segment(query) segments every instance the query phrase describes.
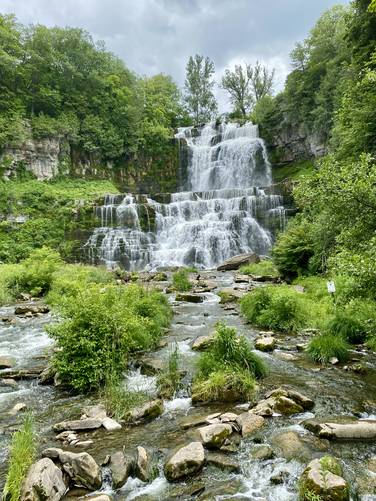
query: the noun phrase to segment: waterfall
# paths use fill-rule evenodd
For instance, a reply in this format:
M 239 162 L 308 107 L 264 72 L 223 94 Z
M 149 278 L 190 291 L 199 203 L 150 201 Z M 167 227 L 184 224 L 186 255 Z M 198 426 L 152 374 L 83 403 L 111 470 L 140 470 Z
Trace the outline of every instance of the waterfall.
M 185 185 L 181 187 L 182 191 L 172 194 L 168 203 L 161 203 L 149 197 L 129 195 L 108 195 L 95 211 L 102 225 L 95 229 L 85 246 L 92 262 L 103 262 L 112 267 L 120 264 L 129 270 L 146 269 L 156 269 L 160 267 L 190 265 L 200 268 L 211 268 L 234 255 L 252 251 L 261 254 L 267 254 L 271 246 L 274 230 L 283 227 L 285 215 L 282 196 L 265 192 L 265 188 L 272 184 L 271 169 L 264 143 L 258 134 L 258 127 L 249 122 L 242 126 L 235 123 L 224 123 L 219 125 L 207 124 L 199 129 L 191 127 L 180 128 L 175 137 L 188 151 L 188 161 Z

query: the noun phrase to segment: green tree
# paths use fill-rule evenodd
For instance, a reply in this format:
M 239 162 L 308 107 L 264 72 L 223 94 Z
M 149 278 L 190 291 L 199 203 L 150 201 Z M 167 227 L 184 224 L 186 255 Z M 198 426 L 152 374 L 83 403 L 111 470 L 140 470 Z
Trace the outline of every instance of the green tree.
M 213 77 L 215 70 L 214 63 L 207 57 L 197 54 L 193 57 L 189 58 L 186 68 L 185 93 L 185 99 L 189 112 L 191 113 L 196 124 L 209 121 L 217 111 L 217 104 L 213 93 L 214 83 Z
M 240 112 L 244 118 L 251 109 L 254 102 L 251 90 L 252 67 L 248 64 L 243 65 L 235 65 L 234 70 L 226 69 L 221 82 L 221 87 L 229 93 L 231 102 L 233 104 L 235 112 Z
M 262 65 L 257 61 L 254 67 L 250 69 L 249 73 L 250 75 L 250 81 L 252 89 L 253 98 L 256 103 L 261 99 L 266 96 L 272 94 L 273 83 L 275 72 L 274 67 L 270 72 L 266 67 Z

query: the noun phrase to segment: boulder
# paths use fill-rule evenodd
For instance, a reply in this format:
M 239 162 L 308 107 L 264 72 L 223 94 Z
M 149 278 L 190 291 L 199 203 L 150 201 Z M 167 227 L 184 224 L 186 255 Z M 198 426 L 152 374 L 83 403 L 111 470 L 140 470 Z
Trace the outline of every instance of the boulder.
M 110 466 L 112 474 L 112 481 L 114 489 L 118 489 L 124 485 L 130 475 L 132 470 L 134 466 L 134 459 L 127 456 L 122 452 L 120 451 L 115 453 L 110 456 Z
M 49 312 L 50 311 L 49 307 L 45 305 L 40 305 L 30 304 L 28 305 L 20 305 L 15 308 L 15 314 L 21 316 L 29 314 L 33 315 L 44 314 Z
M 59 501 L 64 495 L 67 489 L 67 488 L 62 471 L 57 467 L 51 459 L 47 458 L 42 458 L 31 466 L 22 485 L 20 500 L 23 501 L 42 501 L 46 500 L 51 501 Z
M 224 271 L 237 270 L 242 266 L 248 264 L 261 262 L 259 256 L 254 253 L 247 253 L 245 254 L 237 255 L 227 260 L 217 267 L 217 271 Z
M 284 396 L 295 401 L 299 405 L 305 410 L 311 410 L 314 406 L 314 401 L 308 397 L 302 394 L 295 390 L 282 388 L 278 388 L 275 390 L 273 390 L 266 395 L 268 397 Z
M 295 459 L 302 461 L 309 460 L 311 457 L 311 451 L 308 446 L 296 432 L 290 431 L 285 431 L 287 432 L 282 432 L 273 437 L 273 445 L 278 449 L 281 456 L 288 460 Z
M 150 401 L 140 406 L 133 409 L 127 414 L 126 418 L 131 422 L 137 422 L 141 420 L 150 420 L 155 418 L 159 416 L 163 413 L 163 401 L 159 399 L 155 399 L 157 400 Z
M 264 425 L 265 421 L 263 417 L 249 412 L 245 412 L 236 417 L 236 421 L 240 427 L 241 433 L 243 437 L 245 437 L 257 431 Z
M 89 418 L 98 419 L 103 419 L 107 417 L 107 413 L 104 405 L 102 404 L 98 404 L 96 405 L 88 406 L 83 409 L 84 415 L 80 418 L 83 419 Z
M 69 421 L 65 421 L 58 423 L 53 426 L 53 430 L 56 432 L 59 432 L 67 430 L 72 431 L 80 431 L 97 429 L 102 426 L 102 419 L 92 418 L 85 419 L 75 420 Z
M 232 434 L 233 430 L 232 426 L 228 424 L 211 424 L 204 427 L 199 428 L 198 431 L 203 445 L 209 448 L 220 448 L 223 444 L 226 439 Z
M 312 495 L 316 495 L 323 501 L 349 501 L 349 486 L 345 479 L 342 476 L 342 470 L 337 460 L 330 456 L 325 456 L 319 459 L 315 459 L 308 464 L 301 477 L 300 484 L 302 492 L 308 492 Z
M 303 412 L 305 410 L 311 409 L 315 404 L 312 400 L 296 391 L 283 388 L 279 388 L 266 394 L 266 399 L 262 400 L 253 408 L 249 411 L 255 414 L 263 416 L 271 416 L 275 413 L 286 415 L 290 415 Z
M 274 457 L 274 453 L 272 449 L 269 445 L 259 445 L 254 448 L 251 452 L 251 456 L 253 459 L 260 460 L 266 460 L 271 459 Z
M 218 453 L 208 453 L 206 460 L 207 464 L 212 465 L 222 470 L 238 473 L 240 472 L 240 464 L 235 461 L 224 454 Z
M 215 334 L 209 334 L 211 335 L 206 335 L 197 337 L 192 344 L 191 348 L 195 351 L 203 351 L 210 347 L 210 346 L 213 342 L 215 338 Z
M 227 412 L 225 413 L 224 413 L 219 416 L 219 420 L 223 423 L 227 423 L 236 422 L 238 415 L 232 412 Z
M 174 452 L 166 462 L 164 468 L 164 473 L 168 481 L 176 481 L 193 474 L 201 470 L 204 464 L 205 456 L 203 445 L 199 442 L 191 442 L 191 443 L 178 449 L 176 452 Z
M 146 482 L 149 480 L 149 467 L 150 459 L 148 454 L 145 448 L 139 445 L 137 448 L 135 466 L 135 474 L 141 481 Z
M 260 351 L 266 352 L 271 351 L 273 351 L 276 345 L 276 340 L 275 338 L 270 336 L 267 337 L 265 336 L 258 338 L 255 341 L 255 348 Z
M 13 415 L 11 416 L 18 414 L 18 413 L 26 410 L 27 409 L 27 405 L 24 403 L 16 403 L 9 412 L 9 415 Z
M 78 486 L 82 486 L 92 490 L 98 489 L 101 485 L 101 472 L 100 468 L 92 456 L 85 452 L 79 453 L 75 453 L 61 450 L 59 453 L 59 460 L 62 465 L 64 470 L 69 476 L 74 484 Z
M 188 302 L 195 303 L 200 303 L 204 301 L 204 297 L 200 295 L 189 293 L 177 293 L 175 298 L 177 302 L 178 301 Z
M 105 417 L 102 421 L 102 426 L 108 431 L 115 431 L 120 429 L 123 427 L 118 422 L 113 419 L 109 417 Z
M 13 368 L 16 362 L 14 358 L 9 356 L 0 356 L 0 369 L 8 369 Z
M 311 420 L 307 420 L 303 422 L 303 426 L 317 435 L 318 437 L 333 440 L 376 440 L 376 420 L 363 420 L 344 422 L 320 422 L 313 419 Z

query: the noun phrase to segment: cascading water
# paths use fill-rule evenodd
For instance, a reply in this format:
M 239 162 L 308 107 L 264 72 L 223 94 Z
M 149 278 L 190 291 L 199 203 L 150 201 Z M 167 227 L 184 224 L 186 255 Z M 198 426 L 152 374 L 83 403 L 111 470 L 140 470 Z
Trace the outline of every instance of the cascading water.
M 272 184 L 271 170 L 263 140 L 259 138 L 257 126 L 250 123 L 240 126 L 235 123 L 217 125 L 208 124 L 199 129 L 191 127 L 180 128 L 176 136 L 182 147 L 189 149 L 186 180 L 181 192 L 171 194 L 169 203 L 161 203 L 145 196 L 119 195 L 110 195 L 105 198 L 103 206 L 97 208 L 97 214 L 101 220 L 101 227 L 96 229 L 86 244 L 91 260 L 105 263 L 111 267 L 120 264 L 129 270 L 146 269 L 155 269 L 168 266 L 192 265 L 201 268 L 210 268 L 235 255 L 251 251 L 266 255 L 271 247 L 273 231 L 284 225 L 284 214 L 283 201 L 281 195 L 267 194 L 265 188 Z

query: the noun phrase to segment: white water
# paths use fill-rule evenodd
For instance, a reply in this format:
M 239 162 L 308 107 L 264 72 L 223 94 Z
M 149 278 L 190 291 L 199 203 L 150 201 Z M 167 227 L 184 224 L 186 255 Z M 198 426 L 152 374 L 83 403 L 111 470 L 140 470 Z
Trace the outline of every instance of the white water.
M 151 269 L 167 266 L 193 265 L 202 268 L 211 268 L 234 255 L 253 251 L 259 254 L 267 254 L 272 243 L 272 230 L 285 224 L 282 196 L 265 193 L 264 188 L 271 185 L 271 170 L 263 140 L 258 137 L 258 127 L 250 123 L 240 126 L 234 123 L 220 125 L 208 124 L 198 131 L 190 127 L 180 129 L 176 135 L 182 146 L 188 147 L 187 181 L 181 192 L 171 194 L 170 203 L 160 203 L 144 196 L 106 196 L 103 206 L 99 207 L 97 213 L 101 220 L 101 227 L 96 229 L 86 245 L 92 260 L 106 263 L 110 267 L 120 264 L 131 270 L 146 268 Z M 150 213 L 155 217 L 155 228 L 150 219 Z M 145 216 L 148 223 L 145 229 Z

